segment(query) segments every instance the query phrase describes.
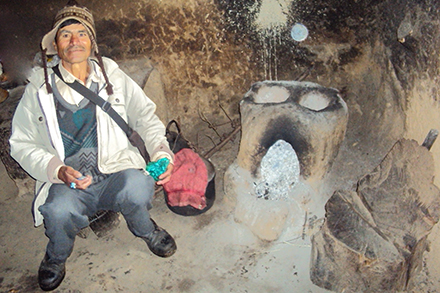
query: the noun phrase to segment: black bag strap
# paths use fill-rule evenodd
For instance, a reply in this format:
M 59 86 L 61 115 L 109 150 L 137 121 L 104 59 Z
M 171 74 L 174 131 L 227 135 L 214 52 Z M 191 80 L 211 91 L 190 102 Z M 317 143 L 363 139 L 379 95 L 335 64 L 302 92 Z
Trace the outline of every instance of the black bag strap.
M 96 105 L 98 106 L 111 117 L 126 134 L 130 142 L 133 146 L 137 147 L 144 159 L 148 163 L 150 157 L 146 150 L 144 142 L 137 132 L 134 131 L 117 112 L 112 108 L 110 103 L 105 100 L 97 94 L 75 80 L 75 82 L 71 83 L 66 82 L 63 78 L 61 74 L 57 65 L 52 68 L 53 72 L 66 84 Z

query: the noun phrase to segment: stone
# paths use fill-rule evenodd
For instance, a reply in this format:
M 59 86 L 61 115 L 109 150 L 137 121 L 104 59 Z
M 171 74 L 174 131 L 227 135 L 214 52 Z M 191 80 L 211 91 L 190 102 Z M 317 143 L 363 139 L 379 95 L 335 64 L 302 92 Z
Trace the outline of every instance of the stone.
M 161 75 L 157 68 L 153 68 L 147 80 L 143 89 L 146 95 L 155 103 L 157 107 L 156 109 L 156 113 L 161 121 L 166 125 L 170 120 L 170 114 L 169 112 L 170 106 L 167 99 L 165 94 L 164 87 L 161 77 Z
M 273 241 L 279 238 L 285 228 L 287 219 L 290 211 L 282 201 L 270 201 L 260 198 L 256 198 L 248 196 L 246 199 L 240 201 L 235 210 L 234 218 L 237 222 L 245 224 L 256 236 L 262 240 L 269 241 Z
M 25 86 L 20 86 L 10 90 L 10 97 L 2 103 L 2 107 L 0 107 L 0 159 L 6 170 L 8 175 L 14 182 L 17 187 L 17 194 L 14 196 L 22 197 L 33 192 L 35 183 L 35 180 L 31 178 L 9 154 L 10 147 L 9 144 L 9 139 L 11 132 L 11 121 L 17 105 L 24 91 Z
M 121 69 L 128 75 L 142 88 L 144 92 L 156 105 L 156 114 L 166 126 L 170 119 L 169 109 L 170 109 L 165 93 L 164 87 L 159 70 L 155 66 L 150 59 L 146 57 L 123 60 L 118 62 Z
M 427 148 L 420 146 L 413 140 L 400 139 L 394 146 L 379 166 L 360 180 L 356 191 L 337 190 L 326 204 L 325 222 L 320 231 L 313 236 L 312 243 L 311 278 L 314 284 L 329 290 L 340 292 L 395 292 L 406 290 L 416 274 L 421 270 L 424 252 L 427 248 L 427 237 L 435 224 L 440 220 L 440 189 L 433 184 L 434 164 L 432 155 Z
M 299 181 L 299 176 L 300 172 L 299 167 L 299 163 L 296 154 L 291 145 L 283 140 L 279 140 L 270 147 L 267 153 L 263 158 L 261 164 L 261 178 L 256 180 L 255 184 L 255 192 L 258 198 L 262 198 L 270 200 L 275 200 L 287 197 L 290 191 Z

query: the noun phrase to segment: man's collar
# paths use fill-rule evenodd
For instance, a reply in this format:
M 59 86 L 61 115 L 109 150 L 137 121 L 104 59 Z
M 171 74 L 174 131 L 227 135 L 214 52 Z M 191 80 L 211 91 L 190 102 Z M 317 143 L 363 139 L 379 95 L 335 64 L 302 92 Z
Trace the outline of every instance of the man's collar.
M 95 66 L 95 62 L 92 62 L 90 58 L 87 61 L 90 69 L 89 76 L 87 80 L 91 80 L 91 81 L 99 83 L 101 80 L 99 77 L 99 73 L 97 72 L 98 68 Z M 76 80 L 81 81 L 78 79 L 66 69 L 64 67 L 61 60 L 59 63 L 59 69 L 62 76 L 65 82 L 72 83 L 76 81 Z

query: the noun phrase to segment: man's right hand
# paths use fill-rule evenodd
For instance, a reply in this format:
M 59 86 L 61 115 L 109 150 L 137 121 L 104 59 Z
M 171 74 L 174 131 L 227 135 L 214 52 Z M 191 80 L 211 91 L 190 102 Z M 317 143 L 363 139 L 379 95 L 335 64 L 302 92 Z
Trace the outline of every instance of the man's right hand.
M 76 189 L 86 189 L 92 182 L 92 177 L 89 175 L 85 176 L 85 178 L 80 180 L 77 179 L 83 176 L 82 175 L 79 171 L 78 171 L 69 166 L 63 166 L 59 169 L 58 174 L 58 178 L 70 187 L 73 182 Z

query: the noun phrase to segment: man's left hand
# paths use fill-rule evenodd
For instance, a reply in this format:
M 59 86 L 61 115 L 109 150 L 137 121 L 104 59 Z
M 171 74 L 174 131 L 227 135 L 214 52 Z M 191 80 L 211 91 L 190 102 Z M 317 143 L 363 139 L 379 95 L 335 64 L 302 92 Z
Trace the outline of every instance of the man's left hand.
M 157 182 L 158 185 L 162 185 L 170 181 L 173 168 L 174 168 L 174 165 L 170 163 L 169 163 L 165 172 L 158 177 L 160 179 Z

